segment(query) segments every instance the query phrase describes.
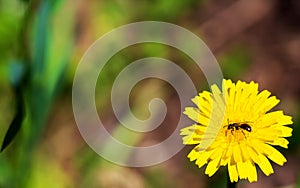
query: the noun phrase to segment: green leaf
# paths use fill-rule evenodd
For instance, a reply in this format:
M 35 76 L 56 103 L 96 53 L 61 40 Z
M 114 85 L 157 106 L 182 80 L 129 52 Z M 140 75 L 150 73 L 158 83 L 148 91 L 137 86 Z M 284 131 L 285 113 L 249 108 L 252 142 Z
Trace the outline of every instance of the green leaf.
M 16 90 L 17 106 L 17 110 L 16 114 L 7 131 L 1 146 L 1 152 L 10 144 L 20 129 L 25 115 L 24 110 L 24 105 L 22 93 L 18 87 Z
M 25 79 L 27 75 L 26 74 L 26 70 L 24 62 L 16 60 L 11 63 L 9 67 L 10 77 L 10 81 L 13 87 L 15 93 L 16 99 L 16 114 L 11 123 L 7 131 L 1 146 L 1 152 L 10 144 L 20 129 L 25 115 L 24 109 L 24 103 L 22 87 L 25 87 L 23 86 L 27 84 Z
M 42 74 L 44 69 L 46 56 L 47 48 L 48 31 L 51 7 L 52 9 L 51 4 L 49 0 L 44 0 L 46 1 L 42 1 L 41 5 L 40 5 L 36 22 L 35 45 L 34 53 L 33 57 L 33 65 L 32 70 L 33 68 L 33 73 L 38 75 L 36 76 L 38 76 Z

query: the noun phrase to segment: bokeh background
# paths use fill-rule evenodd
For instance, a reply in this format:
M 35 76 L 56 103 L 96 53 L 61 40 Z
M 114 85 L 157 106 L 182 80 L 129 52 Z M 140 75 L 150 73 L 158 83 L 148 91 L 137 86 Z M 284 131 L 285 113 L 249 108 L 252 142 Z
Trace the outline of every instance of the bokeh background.
M 128 168 L 115 165 L 104 160 L 91 150 L 81 137 L 73 117 L 71 96 L 73 76 L 80 59 L 89 46 L 97 39 L 112 29 L 132 22 L 150 20 L 170 22 L 188 29 L 198 35 L 208 46 L 217 58 L 225 76 L 234 80 L 257 81 L 260 85 L 260 89 L 267 89 L 282 100 L 277 109 L 283 109 L 285 113 L 293 116 L 293 135 L 290 139 L 289 149 L 279 149 L 289 160 L 283 167 L 273 164 L 275 173 L 267 178 L 259 171 L 259 181 L 251 184 L 246 181 L 240 181 L 237 187 L 300 187 L 299 145 L 300 141 L 299 116 L 300 108 L 300 1 L 294 0 L 168 0 L 161 1 L 155 0 L 88 0 L 0 0 L 0 140 L 4 139 L 10 124 L 14 121 L 12 132 L 17 133 L 11 144 L 0 154 L 0 188 L 50 188 L 93 187 L 116 188 L 186 187 L 194 188 L 207 187 L 226 187 L 226 168 L 221 168 L 211 179 L 204 174 L 204 168 L 198 169 L 194 163 L 189 162 L 186 156 L 191 148 L 187 147 L 169 160 L 159 165 L 145 168 Z M 119 136 L 127 143 L 134 145 L 149 145 L 160 142 L 170 135 L 177 123 L 180 112 L 178 96 L 172 87 L 163 81 L 155 79 L 148 79 L 141 82 L 134 88 L 130 99 L 133 110 L 137 117 L 146 118 L 150 115 L 147 109 L 148 101 L 154 97 L 164 98 L 168 108 L 166 119 L 157 130 L 134 137 L 122 135 L 123 128 L 119 125 L 112 111 L 110 100 L 110 90 L 115 77 L 127 65 L 133 61 L 145 57 L 155 56 L 171 60 L 182 67 L 190 76 L 198 90 L 208 89 L 205 78 L 186 55 L 175 49 L 163 45 L 147 43 L 137 45 L 124 49 L 114 56 L 104 68 L 100 76 L 96 91 L 96 101 L 99 114 L 113 135 Z M 23 122 L 19 130 L 18 124 L 23 118 Z

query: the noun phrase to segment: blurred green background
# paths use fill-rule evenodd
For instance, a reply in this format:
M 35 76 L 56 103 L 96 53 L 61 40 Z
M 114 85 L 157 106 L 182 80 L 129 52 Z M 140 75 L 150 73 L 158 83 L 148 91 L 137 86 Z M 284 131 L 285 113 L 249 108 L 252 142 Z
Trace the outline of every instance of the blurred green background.
M 267 178 L 259 171 L 259 182 L 251 184 L 241 180 L 238 187 L 300 187 L 299 145 L 300 141 L 299 117 L 300 73 L 300 4 L 298 0 L 272 0 L 268 1 L 254 0 L 250 1 L 246 0 L 166 0 L 162 1 L 154 0 L 97 0 L 0 0 L 0 137 L 3 141 L 10 124 L 14 125 L 10 138 L 17 133 L 14 139 L 0 155 L 0 187 L 6 188 L 99 187 L 110 188 L 193 187 L 225 187 L 226 171 L 223 167 L 211 179 L 204 174 L 204 168 L 198 169 L 194 163 L 190 163 L 186 156 L 191 148 L 187 147 L 169 160 L 153 167 L 143 168 L 129 168 L 117 166 L 104 160 L 91 150 L 81 137 L 74 120 L 71 99 L 73 76 L 82 55 L 93 42 L 107 32 L 119 26 L 138 21 L 153 20 L 173 23 L 188 29 L 202 38 L 217 58 L 223 71 L 224 77 L 235 81 L 239 79 L 247 81 L 254 80 L 260 84 L 260 89 L 268 89 L 282 101 L 277 109 L 283 109 L 285 113 L 293 116 L 293 137 L 289 138 L 290 144 L 288 150 L 281 150 L 289 161 L 282 167 L 273 164 L 275 173 Z M 99 115 L 104 118 L 104 122 L 113 126 L 107 128 L 116 134 L 122 134 L 122 127 L 118 126 L 110 105 L 110 91 L 115 77 L 129 63 L 140 58 L 153 56 L 166 58 L 177 63 L 188 73 L 199 91 L 208 88 L 205 78 L 188 57 L 178 50 L 162 45 L 149 43 L 129 47 L 116 54 L 104 68 L 99 78 L 102 82 L 97 84 L 96 99 Z M 168 114 L 161 127 L 157 130 L 134 137 L 123 136 L 124 142 L 136 145 L 160 142 L 171 134 L 180 114 L 179 100 L 174 90 L 167 84 L 159 80 L 151 79 L 140 83 L 132 92 L 132 106 L 137 117 L 148 118 L 147 103 L 151 98 L 159 96 L 165 100 L 168 107 Z M 21 120 L 23 121 L 22 126 L 18 126 Z

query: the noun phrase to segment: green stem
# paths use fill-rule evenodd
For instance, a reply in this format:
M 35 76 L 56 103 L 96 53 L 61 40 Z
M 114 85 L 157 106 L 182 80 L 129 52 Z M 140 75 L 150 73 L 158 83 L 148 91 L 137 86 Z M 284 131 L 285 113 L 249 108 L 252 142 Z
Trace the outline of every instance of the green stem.
M 230 180 L 226 183 L 228 184 L 228 188 L 236 188 L 237 182 L 230 182 Z
M 227 176 L 227 188 L 236 188 L 237 182 L 231 182 L 229 175 L 228 173 Z

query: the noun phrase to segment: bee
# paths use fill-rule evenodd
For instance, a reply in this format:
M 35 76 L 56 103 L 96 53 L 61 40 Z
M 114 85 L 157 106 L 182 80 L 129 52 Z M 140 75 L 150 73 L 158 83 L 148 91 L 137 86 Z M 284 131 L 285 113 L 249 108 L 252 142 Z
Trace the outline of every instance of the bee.
M 232 130 L 233 132 L 234 128 L 236 130 L 242 129 L 247 131 L 250 132 L 252 131 L 251 126 L 245 123 L 231 123 L 233 124 L 229 124 L 227 128 L 229 129 L 227 130 Z
M 228 124 L 227 129 L 228 130 L 230 130 L 232 135 L 233 135 L 233 131 L 235 130 L 239 130 L 241 129 L 246 131 L 251 132 L 252 130 L 250 125 L 246 123 L 230 123 L 232 124 Z M 244 135 L 245 136 L 246 136 L 244 132 L 242 130 L 242 132 Z

